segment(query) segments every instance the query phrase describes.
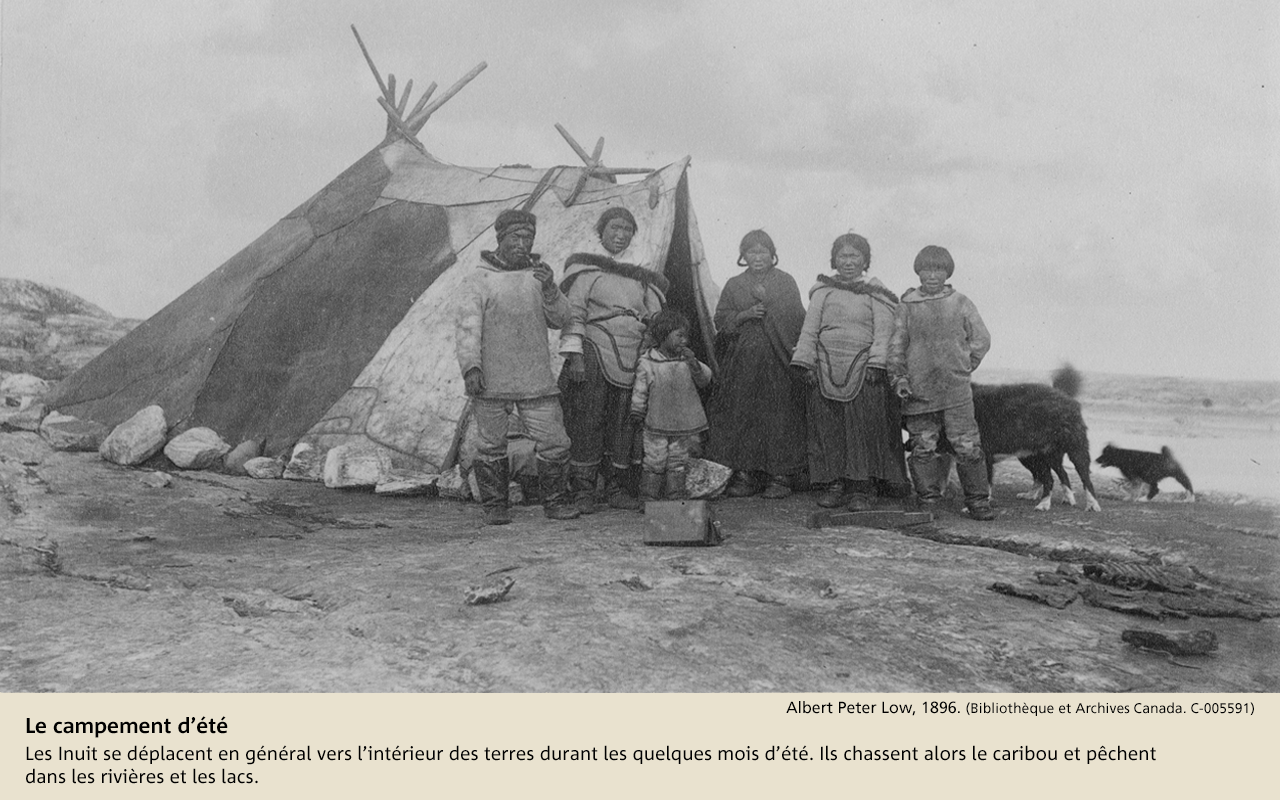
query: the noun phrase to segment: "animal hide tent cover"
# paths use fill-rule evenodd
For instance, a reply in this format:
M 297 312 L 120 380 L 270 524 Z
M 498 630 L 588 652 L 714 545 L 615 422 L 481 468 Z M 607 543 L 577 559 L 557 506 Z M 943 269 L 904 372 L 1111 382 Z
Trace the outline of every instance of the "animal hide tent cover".
M 353 442 L 386 451 L 394 467 L 434 472 L 447 468 L 457 452 L 468 406 L 454 351 L 455 295 L 464 272 L 472 268 L 479 250 L 496 247 L 492 224 L 501 209 L 525 206 L 539 217 L 536 248 L 559 275 L 567 257 L 596 243 L 595 223 L 605 207 L 624 205 L 639 222 L 628 260 L 660 267 L 672 286 L 667 300 L 691 319 L 698 358 L 711 363 L 711 312 L 719 296 L 706 265 L 688 188 L 688 158 L 626 184 L 583 175 L 584 167 L 477 169 L 444 164 L 402 138 L 390 137 L 231 259 L 59 385 L 47 400 L 49 409 L 114 426 L 149 404 L 162 406 L 172 435 L 193 427 L 210 427 L 232 444 L 251 439 L 264 441 L 266 455 L 288 454 L 297 443 L 307 442 L 322 450 Z M 554 357 L 559 332 L 550 331 L 548 345 Z M 566 207 L 580 181 L 584 187 Z

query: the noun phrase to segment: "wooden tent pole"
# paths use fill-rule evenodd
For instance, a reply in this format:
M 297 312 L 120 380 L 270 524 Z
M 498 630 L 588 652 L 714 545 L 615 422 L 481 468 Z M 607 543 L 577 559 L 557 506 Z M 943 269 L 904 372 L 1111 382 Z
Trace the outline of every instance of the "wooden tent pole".
M 396 130 L 414 146 L 421 151 L 425 152 L 425 148 L 412 133 L 408 131 L 395 109 L 385 98 L 380 97 L 376 100 L 383 107 L 387 114 L 388 118 L 388 125 Z
M 396 79 L 394 73 L 388 73 L 387 80 L 387 99 L 393 104 L 395 103 L 396 89 Z M 396 122 L 389 113 L 386 128 L 388 134 L 397 129 Z
M 416 134 L 425 124 L 433 113 L 463 88 L 467 84 L 487 68 L 487 62 L 481 62 L 448 89 L 438 98 L 430 103 L 415 115 L 405 122 L 410 131 Z
M 585 164 L 591 167 L 591 160 L 589 156 L 585 151 L 561 124 L 555 123 L 554 125 L 557 130 Z
M 397 106 L 397 113 L 403 120 L 404 116 L 404 111 L 407 106 L 408 100 L 411 94 L 413 86 L 413 80 L 409 79 L 405 86 L 404 92 Z
M 432 82 L 427 88 L 410 113 L 403 119 L 410 119 L 417 115 L 426 104 L 437 87 L 436 83 Z
M 394 97 L 389 96 L 388 89 L 374 63 L 354 24 L 352 24 L 351 28 L 363 55 L 377 82 L 383 96 L 394 102 Z

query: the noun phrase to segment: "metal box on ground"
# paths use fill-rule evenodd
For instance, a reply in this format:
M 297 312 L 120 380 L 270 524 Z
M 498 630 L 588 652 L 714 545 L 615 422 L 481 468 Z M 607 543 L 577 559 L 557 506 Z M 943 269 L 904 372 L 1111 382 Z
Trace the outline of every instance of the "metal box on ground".
M 715 519 L 710 505 L 706 500 L 689 500 L 645 501 L 646 531 L 644 541 L 645 545 L 688 546 L 711 546 L 723 542 L 719 522 Z

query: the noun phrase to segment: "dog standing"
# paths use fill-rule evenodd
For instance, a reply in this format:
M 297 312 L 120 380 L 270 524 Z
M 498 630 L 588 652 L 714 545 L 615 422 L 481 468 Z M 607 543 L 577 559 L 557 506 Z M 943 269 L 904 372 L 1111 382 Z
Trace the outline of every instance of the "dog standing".
M 1035 383 L 998 385 L 972 384 L 974 408 L 990 480 L 993 476 L 994 463 L 1005 458 L 1016 457 L 1031 473 L 1037 485 L 1019 497 L 1037 500 L 1036 510 L 1050 510 L 1054 473 L 1061 482 L 1068 505 L 1076 505 L 1075 494 L 1063 465 L 1064 456 L 1070 459 L 1079 475 L 1085 494 L 1085 506 L 1088 511 L 1100 511 L 1090 474 L 1090 453 L 1087 432 L 1079 403 L 1074 398 L 1081 384 L 1080 374 L 1068 365 L 1054 373 L 1054 386 Z
M 1165 478 L 1173 478 L 1187 490 L 1187 502 L 1195 502 L 1195 494 L 1190 480 L 1167 446 L 1158 453 L 1120 448 L 1107 444 L 1096 461 L 1100 466 L 1118 468 L 1126 480 L 1128 499 L 1132 501 L 1151 501 L 1159 492 L 1158 483 Z M 1147 488 L 1145 497 L 1141 497 L 1144 484 Z

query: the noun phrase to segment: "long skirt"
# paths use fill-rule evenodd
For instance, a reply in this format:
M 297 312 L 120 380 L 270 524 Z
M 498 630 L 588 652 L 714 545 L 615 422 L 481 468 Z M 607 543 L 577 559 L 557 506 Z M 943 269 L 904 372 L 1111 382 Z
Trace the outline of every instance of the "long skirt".
M 793 476 L 805 471 L 805 387 L 793 380 L 789 370 L 776 356 L 761 325 L 744 325 L 735 346 L 731 348 L 718 377 L 708 409 L 709 426 L 707 452 L 709 459 L 743 472 L 763 472 L 773 476 Z
M 586 369 L 585 380 L 577 383 L 570 381 L 566 370 L 562 370 L 558 385 L 566 430 L 572 442 L 570 462 L 579 466 L 598 466 L 606 457 L 613 466 L 624 469 L 641 460 L 640 429 L 631 423 L 629 416 L 632 388 L 613 385 L 606 380 L 595 346 L 585 342 L 584 355 Z
M 854 481 L 880 481 L 901 486 L 907 483 L 899 401 L 885 382 L 874 384 L 865 381 L 859 393 L 852 401 L 845 402 L 828 400 L 815 389 L 810 391 L 808 402 L 808 439 L 810 478 L 812 482 L 827 484 L 839 479 Z

